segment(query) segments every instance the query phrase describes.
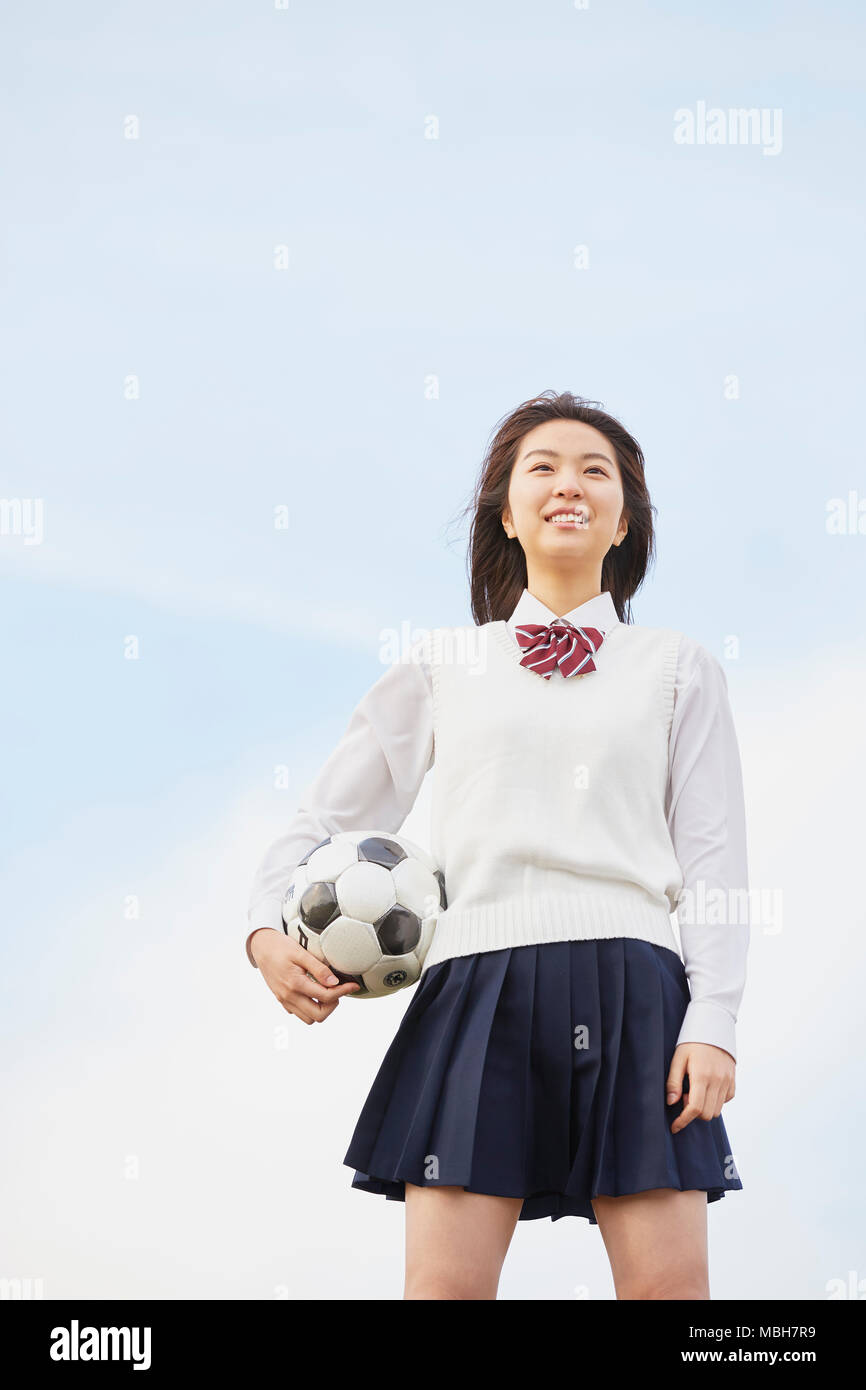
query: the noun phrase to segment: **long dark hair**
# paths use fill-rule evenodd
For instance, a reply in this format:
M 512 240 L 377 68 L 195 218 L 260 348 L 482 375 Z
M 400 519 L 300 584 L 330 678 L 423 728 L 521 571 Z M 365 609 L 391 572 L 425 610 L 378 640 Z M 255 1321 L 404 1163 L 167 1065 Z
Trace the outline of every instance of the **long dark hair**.
M 628 533 L 619 546 L 612 545 L 602 563 L 601 589 L 610 591 L 620 622 L 631 623 L 630 597 L 638 590 L 654 557 L 653 511 L 644 476 L 644 458 L 640 445 L 618 420 L 599 408 L 601 404 L 567 393 L 547 390 L 521 404 L 498 423 L 488 445 L 472 499 L 461 515 L 473 511 L 469 542 L 469 574 L 472 616 L 476 625 L 509 618 L 527 582 L 526 558 L 520 542 L 507 537 L 501 520 L 506 504 L 511 474 L 522 438 L 534 427 L 550 419 L 572 419 L 590 425 L 606 436 L 614 451 L 620 471 Z

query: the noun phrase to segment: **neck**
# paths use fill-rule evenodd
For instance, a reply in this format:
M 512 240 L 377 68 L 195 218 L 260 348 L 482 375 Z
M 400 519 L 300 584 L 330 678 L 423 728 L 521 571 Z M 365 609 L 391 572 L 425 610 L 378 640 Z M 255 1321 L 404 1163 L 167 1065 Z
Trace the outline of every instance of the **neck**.
M 600 574 L 587 578 L 530 573 L 526 587 L 531 594 L 545 604 L 559 618 L 592 598 L 596 597 L 602 592 Z

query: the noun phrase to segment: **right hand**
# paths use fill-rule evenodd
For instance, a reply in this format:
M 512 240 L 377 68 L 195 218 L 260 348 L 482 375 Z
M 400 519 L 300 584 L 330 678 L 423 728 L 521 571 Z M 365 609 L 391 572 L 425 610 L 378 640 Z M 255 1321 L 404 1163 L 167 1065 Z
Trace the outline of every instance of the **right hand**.
M 329 966 L 318 959 L 291 937 L 266 927 L 255 932 L 250 940 L 250 951 L 268 986 L 285 1009 L 308 1024 L 323 1021 L 329 1017 L 343 996 L 360 991 L 360 986 L 354 981 L 331 986 L 326 983 L 332 972 Z M 315 978 L 309 979 L 307 971 Z

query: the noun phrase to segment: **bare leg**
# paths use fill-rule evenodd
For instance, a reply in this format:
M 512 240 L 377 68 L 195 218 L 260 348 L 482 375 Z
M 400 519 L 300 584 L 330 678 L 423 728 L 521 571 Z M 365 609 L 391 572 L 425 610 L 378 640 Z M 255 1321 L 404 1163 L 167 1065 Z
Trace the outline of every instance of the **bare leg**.
M 405 1182 L 406 1250 L 404 1300 L 496 1300 L 501 1268 L 524 1200 L 467 1192 L 459 1186 L 424 1188 Z
M 679 1191 L 668 1187 L 619 1197 L 599 1196 L 591 1201 L 609 1259 L 618 1300 L 628 1299 L 709 1300 L 707 1238 L 707 1197 L 703 1190 Z

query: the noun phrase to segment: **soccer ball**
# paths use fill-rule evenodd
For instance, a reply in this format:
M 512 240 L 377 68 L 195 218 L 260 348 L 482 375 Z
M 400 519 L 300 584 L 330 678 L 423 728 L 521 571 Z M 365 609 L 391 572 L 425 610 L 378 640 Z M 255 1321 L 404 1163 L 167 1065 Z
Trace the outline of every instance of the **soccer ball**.
M 345 998 L 378 998 L 416 983 L 436 927 L 439 911 L 447 906 L 443 875 L 429 855 L 402 835 L 373 830 L 338 833 L 312 848 L 296 868 L 282 902 L 283 930 L 329 967 L 342 983 L 356 981 L 362 988 Z

